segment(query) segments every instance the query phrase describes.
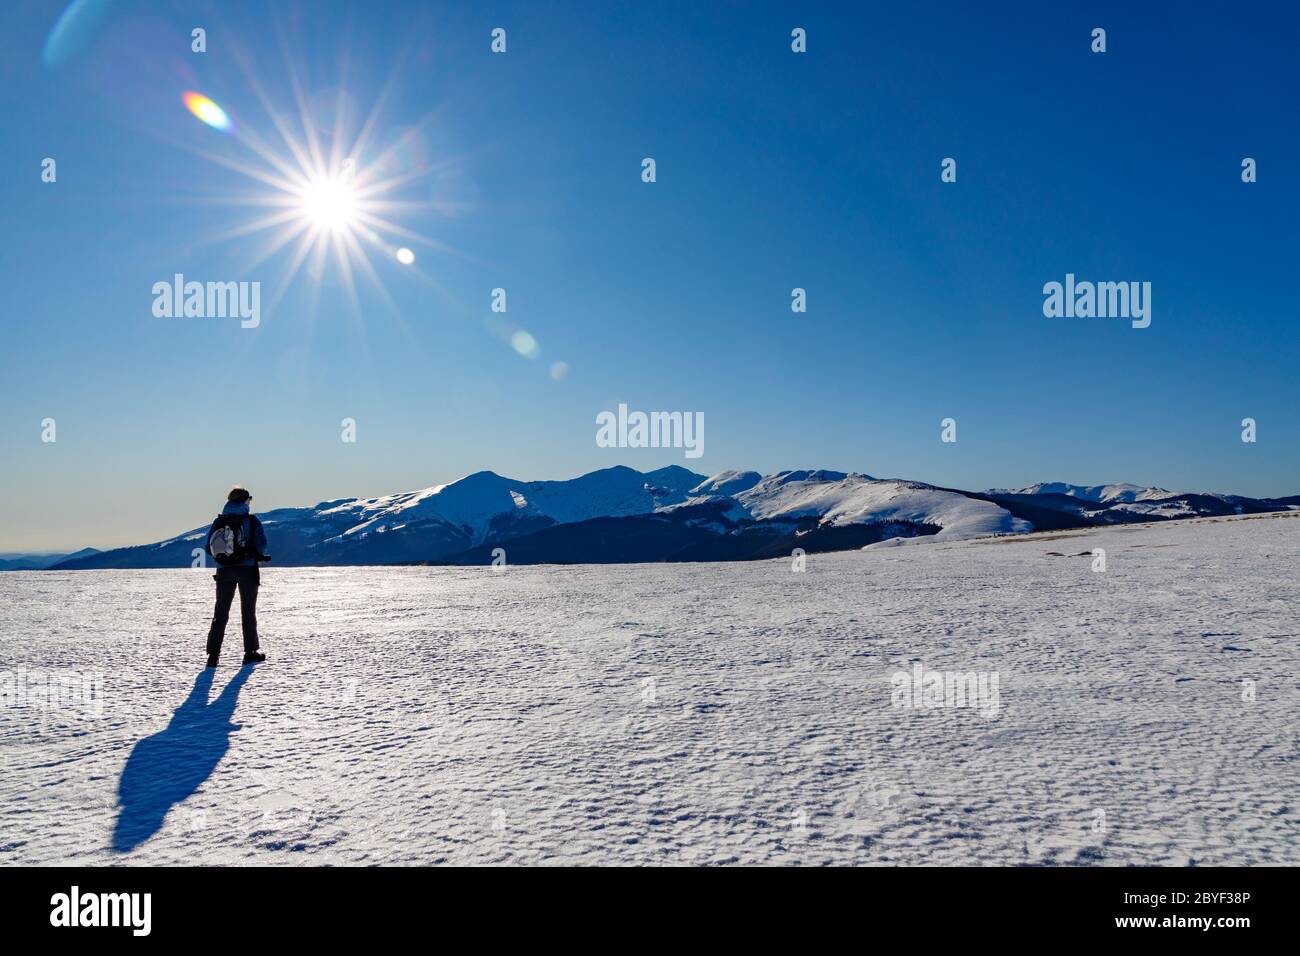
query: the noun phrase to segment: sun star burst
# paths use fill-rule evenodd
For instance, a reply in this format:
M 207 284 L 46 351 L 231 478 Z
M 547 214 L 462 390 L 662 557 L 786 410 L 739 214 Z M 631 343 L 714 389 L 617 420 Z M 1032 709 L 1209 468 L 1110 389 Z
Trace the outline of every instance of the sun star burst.
M 249 122 L 235 128 L 219 105 L 204 95 L 187 92 L 184 105 L 201 121 L 232 134 L 231 139 L 252 153 L 253 160 L 221 152 L 202 151 L 202 155 L 261 184 L 266 190 L 227 199 L 231 203 L 264 209 L 261 215 L 210 238 L 214 243 L 269 233 L 245 268 L 248 272 L 290 248 L 283 280 L 271 301 L 277 304 L 306 263 L 318 289 L 327 264 L 331 260 L 356 315 L 360 315 L 355 276 L 360 271 L 394 312 L 398 311 L 368 253 L 411 267 L 415 257 L 410 249 L 384 238 L 388 234 L 410 242 L 437 245 L 427 238 L 390 220 L 387 216 L 430 208 L 432 202 L 403 200 L 396 196 L 431 169 L 392 170 L 392 160 L 402 145 L 400 141 L 381 150 L 371 149 L 383 95 L 355 135 L 349 134 L 341 98 L 329 136 L 317 130 L 306 110 L 298 83 L 291 84 L 299 108 L 295 117 L 278 111 L 253 75 L 245 72 L 281 143 L 269 144 Z

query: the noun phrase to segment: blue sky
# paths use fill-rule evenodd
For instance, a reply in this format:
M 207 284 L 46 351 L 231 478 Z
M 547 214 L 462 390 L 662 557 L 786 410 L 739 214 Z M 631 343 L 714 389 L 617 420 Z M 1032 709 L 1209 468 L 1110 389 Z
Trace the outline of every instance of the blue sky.
M 44 65 L 41 52 L 66 3 L 22 0 L 0 11 L 0 99 L 7 122 L 0 195 L 5 221 L 0 278 L 6 301 L 0 488 L 10 502 L 0 551 L 141 543 L 204 523 L 236 480 L 253 488 L 258 509 L 421 488 L 485 468 L 526 479 L 562 478 L 618 463 L 648 469 L 677 462 L 698 471 L 827 467 L 974 489 L 1058 480 L 1275 495 L 1300 493 L 1295 280 L 1300 151 L 1294 113 L 1296 12 L 1290 5 L 1127 4 L 903 5 L 750 3 L 112 3 L 61 64 Z M 297 276 L 273 310 L 268 301 L 286 274 L 288 251 L 248 268 L 270 233 L 220 240 L 266 211 L 230 200 L 277 193 L 220 161 L 266 167 L 240 138 L 249 131 L 289 158 L 240 58 L 276 109 L 303 136 L 288 77 L 296 72 L 322 137 L 339 90 L 363 120 L 392 81 L 374 122 L 374 143 L 403 142 L 388 165 L 412 176 L 391 193 L 403 205 L 369 259 L 390 300 L 362 276 L 353 308 L 335 263 Z M 1070 272 L 1083 279 L 1151 281 L 1153 322 L 1044 318 L 1042 285 Z M 597 448 L 595 415 L 618 405 L 705 413 L 705 451 Z M 198 281 L 261 281 L 263 321 L 154 318 L 151 287 L 178 272 Z M 537 358 L 523 357 L 489 329 L 491 289 L 507 289 L 508 320 L 540 343 Z M 237 119 L 233 135 L 200 124 L 180 103 L 186 89 L 209 95 Z M 958 442 L 939 442 L 942 418 L 958 420 Z M 417 254 L 409 268 L 382 251 L 398 244 Z M 507 53 L 489 52 L 492 28 L 507 29 Z M 940 183 L 942 158 L 958 160 L 957 183 Z M 790 52 L 794 26 L 808 30 L 808 53 Z M 1240 161 L 1257 159 L 1259 182 L 1241 183 Z M 808 313 L 790 312 L 793 287 L 807 289 Z M 1089 52 L 1094 26 L 1107 29 L 1107 53 Z M 1258 420 L 1258 443 L 1239 440 L 1245 416 Z M 207 29 L 207 53 L 190 52 L 194 26 Z M 340 442 L 341 419 L 357 420 L 357 442 Z M 644 156 L 656 158 L 658 182 L 640 181 Z M 57 159 L 57 182 L 41 182 L 42 158 Z M 41 442 L 42 419 L 56 419 L 57 442 Z

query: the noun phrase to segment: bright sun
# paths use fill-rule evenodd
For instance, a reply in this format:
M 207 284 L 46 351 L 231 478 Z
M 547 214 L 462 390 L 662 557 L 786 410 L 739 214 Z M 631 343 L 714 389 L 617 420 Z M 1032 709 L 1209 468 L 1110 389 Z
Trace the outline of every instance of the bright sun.
M 301 212 L 318 228 L 335 232 L 350 229 L 358 220 L 360 211 L 358 193 L 350 183 L 339 177 L 320 177 L 307 182 L 301 193 Z
M 219 241 L 275 230 L 253 251 L 249 270 L 286 249 L 284 277 L 274 298 L 277 303 L 302 268 L 315 277 L 318 292 L 325 263 L 331 259 L 356 315 L 360 313 L 355 278 L 359 274 L 366 276 L 393 310 L 397 310 L 370 258 L 372 252 L 406 267 L 415 266 L 416 252 L 408 246 L 431 241 L 392 220 L 391 215 L 435 208 L 432 202 L 398 198 L 414 181 L 434 170 L 433 166 L 414 167 L 404 156 L 416 134 L 413 130 L 380 147 L 370 139 L 379 121 L 377 104 L 354 137 L 348 132 L 352 124 L 340 93 L 332 133 L 322 137 L 317 116 L 286 117 L 265 103 L 284 150 L 264 140 L 253 126 L 239 126 L 216 104 L 192 90 L 183 98 L 187 108 L 203 123 L 230 134 L 266 167 L 220 153 L 202 154 L 268 187 L 267 195 L 251 194 L 232 199 L 236 204 L 264 207 L 264 214 L 217 235 Z

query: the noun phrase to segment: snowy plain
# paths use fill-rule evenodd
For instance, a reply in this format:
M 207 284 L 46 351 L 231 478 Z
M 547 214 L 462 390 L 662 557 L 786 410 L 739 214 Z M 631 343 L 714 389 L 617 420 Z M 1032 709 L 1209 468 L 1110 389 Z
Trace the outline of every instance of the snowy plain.
M 268 663 L 241 669 L 237 612 L 226 635 L 226 660 L 214 674 L 202 669 L 212 572 L 182 570 L 19 572 L 0 575 L 0 670 L 39 688 L 39 674 L 103 675 L 99 704 L 48 706 L 11 695 L 0 707 L 0 864 L 749 864 L 1300 864 L 1300 619 L 1300 512 L 905 545 L 809 556 L 802 574 L 787 560 L 716 564 L 477 568 L 267 568 L 258 611 Z M 890 676 L 920 662 L 925 669 L 997 674 L 1001 696 L 995 717 L 968 707 L 899 707 Z M 1096 548 L 1106 550 L 1106 571 L 1094 571 Z

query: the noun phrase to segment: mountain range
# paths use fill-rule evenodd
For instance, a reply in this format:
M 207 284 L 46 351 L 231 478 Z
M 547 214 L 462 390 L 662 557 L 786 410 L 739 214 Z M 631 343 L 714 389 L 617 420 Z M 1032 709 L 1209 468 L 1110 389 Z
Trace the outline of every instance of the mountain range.
M 501 554 L 509 564 L 742 560 L 856 548 L 919 537 L 958 538 L 1147 521 L 1300 509 L 1300 496 L 1270 500 L 1210 493 L 1184 493 L 1126 484 L 1095 486 L 1043 483 L 1023 488 L 970 492 L 913 481 L 826 470 L 783 471 L 766 476 L 753 471 L 725 471 L 709 477 L 675 465 L 644 473 L 617 465 L 564 481 L 520 481 L 484 470 L 448 484 L 376 498 L 342 498 L 261 513 L 276 566 L 320 566 L 411 564 L 484 565 Z M 50 562 L 51 569 L 190 567 L 203 547 L 207 523 L 161 542 L 98 552 L 90 549 Z
M 22 553 L 18 552 L 0 553 L 0 571 L 25 570 L 42 570 L 63 562 L 100 553 L 96 548 L 85 548 L 76 552 L 70 553 Z

